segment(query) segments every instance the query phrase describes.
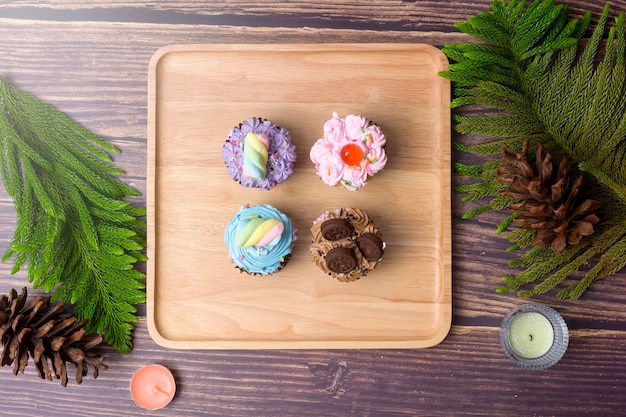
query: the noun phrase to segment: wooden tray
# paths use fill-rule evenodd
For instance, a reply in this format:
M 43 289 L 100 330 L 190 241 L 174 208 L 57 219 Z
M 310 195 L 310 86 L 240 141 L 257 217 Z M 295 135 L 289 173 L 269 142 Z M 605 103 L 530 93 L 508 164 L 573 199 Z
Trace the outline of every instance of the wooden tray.
M 178 45 L 165 47 L 155 54 L 149 65 L 148 140 L 148 229 L 147 310 L 150 335 L 163 347 L 191 349 L 336 348 L 420 348 L 436 345 L 446 337 L 451 324 L 450 85 L 437 73 L 447 68 L 447 58 L 435 47 L 418 44 L 285 44 L 277 45 Z M 328 187 L 317 177 L 308 153 L 314 141 L 322 135 L 323 122 L 335 111 L 342 115 L 359 113 L 378 123 L 387 135 L 388 166 L 358 192 Z M 325 211 L 342 207 L 360 207 L 381 227 L 387 246 L 383 262 L 368 277 L 352 283 L 341 283 L 322 273 L 308 257 L 311 222 Z M 246 189 L 230 179 L 221 156 L 222 145 L 232 127 L 252 116 L 265 117 L 289 130 L 298 152 L 294 175 L 273 190 Z M 289 215 L 299 232 L 292 259 L 283 270 L 267 278 L 238 273 L 229 260 L 223 237 L 225 225 L 242 205 L 269 203 Z

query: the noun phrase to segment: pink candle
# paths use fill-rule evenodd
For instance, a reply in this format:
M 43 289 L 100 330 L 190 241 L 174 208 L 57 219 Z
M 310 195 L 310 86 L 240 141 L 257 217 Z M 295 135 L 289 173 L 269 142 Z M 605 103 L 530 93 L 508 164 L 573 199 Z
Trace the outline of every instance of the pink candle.
M 140 407 L 150 410 L 160 409 L 170 403 L 175 394 L 176 386 L 172 373 L 164 366 L 156 364 L 152 364 L 144 367 L 135 372 L 132 378 L 130 385 L 131 396 L 136 404 Z

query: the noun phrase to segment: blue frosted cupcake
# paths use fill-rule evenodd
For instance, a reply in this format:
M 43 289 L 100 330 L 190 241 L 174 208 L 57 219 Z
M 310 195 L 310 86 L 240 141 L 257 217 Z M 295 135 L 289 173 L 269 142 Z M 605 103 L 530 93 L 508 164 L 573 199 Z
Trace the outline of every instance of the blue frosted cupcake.
M 229 222 L 226 227 L 224 238 L 231 260 L 240 271 L 253 275 L 269 275 L 283 268 L 290 259 L 296 237 L 296 232 L 290 220 L 286 215 L 270 205 L 265 204 L 257 206 L 244 206 L 239 211 Z

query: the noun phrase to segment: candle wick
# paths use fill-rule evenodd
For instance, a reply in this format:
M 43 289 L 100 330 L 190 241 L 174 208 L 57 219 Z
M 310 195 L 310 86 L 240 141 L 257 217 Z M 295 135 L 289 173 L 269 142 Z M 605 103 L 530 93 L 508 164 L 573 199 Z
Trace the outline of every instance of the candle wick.
M 156 394 L 157 393 L 165 395 L 168 395 L 168 393 L 160 389 L 159 387 L 155 386 L 153 387 L 152 388 L 152 393 Z
M 533 335 L 531 333 L 529 336 L 530 341 L 534 340 L 533 339 Z

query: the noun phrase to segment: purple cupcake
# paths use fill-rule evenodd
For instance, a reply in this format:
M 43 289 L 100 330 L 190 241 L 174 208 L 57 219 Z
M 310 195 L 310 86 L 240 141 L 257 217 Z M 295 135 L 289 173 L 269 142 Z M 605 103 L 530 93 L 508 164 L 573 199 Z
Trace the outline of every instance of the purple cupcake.
M 293 172 L 293 165 L 296 159 L 296 152 L 288 131 L 265 119 L 257 118 L 249 118 L 236 127 L 232 129 L 222 149 L 222 156 L 226 164 L 230 177 L 245 187 L 269 190 L 287 179 Z

